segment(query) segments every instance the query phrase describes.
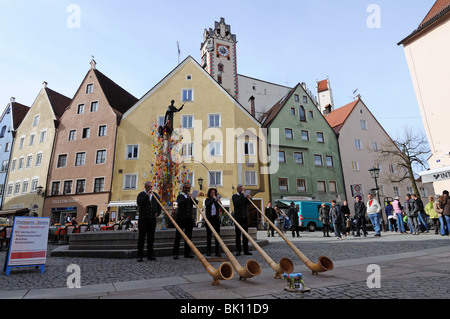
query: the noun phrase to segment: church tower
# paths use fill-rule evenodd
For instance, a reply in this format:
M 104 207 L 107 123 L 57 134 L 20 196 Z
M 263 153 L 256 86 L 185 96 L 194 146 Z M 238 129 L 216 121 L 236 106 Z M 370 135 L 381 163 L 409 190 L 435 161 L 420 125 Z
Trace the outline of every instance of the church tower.
M 231 33 L 231 27 L 225 23 L 225 19 L 221 17 L 220 22 L 215 22 L 215 26 L 214 29 L 205 29 L 203 37 L 203 42 L 201 46 L 201 66 L 226 90 L 236 99 L 238 99 L 239 90 L 238 89 L 237 63 L 236 54 L 236 35 Z
M 320 110 L 323 114 L 327 114 L 334 110 L 334 104 L 332 92 L 329 78 L 325 79 L 327 80 L 317 81 L 317 93 Z

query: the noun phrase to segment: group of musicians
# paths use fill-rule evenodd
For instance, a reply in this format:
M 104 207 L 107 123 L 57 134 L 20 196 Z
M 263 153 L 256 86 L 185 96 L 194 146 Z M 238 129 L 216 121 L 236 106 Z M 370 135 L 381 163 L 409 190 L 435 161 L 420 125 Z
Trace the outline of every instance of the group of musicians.
M 153 190 L 153 186 L 151 182 L 145 182 L 144 189 L 137 197 L 137 204 L 139 208 L 139 212 L 138 229 L 139 233 L 138 240 L 138 262 L 142 262 L 144 257 L 144 249 L 145 239 L 147 239 L 147 256 L 148 260 L 155 260 L 153 248 L 156 226 L 156 219 L 161 213 L 161 206 L 159 203 L 159 197 Z M 181 192 L 177 197 L 177 201 L 178 207 L 176 211 L 175 221 L 190 240 L 192 237 L 192 233 L 195 222 L 192 212 L 198 203 L 197 199 L 193 198 L 190 192 L 191 188 L 191 184 L 187 182 L 183 184 Z M 248 232 L 248 213 L 247 206 L 252 197 L 245 193 L 243 185 L 237 185 L 237 193 L 232 196 L 234 211 L 234 218 L 245 231 Z M 220 199 L 216 188 L 210 188 L 207 193 L 207 197 L 205 201 L 206 213 L 206 217 L 218 234 L 220 235 Z M 253 255 L 249 250 L 248 238 L 244 235 L 241 246 L 241 231 L 235 224 L 236 242 L 236 256 L 240 256 L 243 248 L 244 255 Z M 181 235 L 177 229 L 173 249 L 173 258 L 178 260 L 179 248 Z M 207 226 L 207 256 L 211 256 L 211 249 L 212 233 L 211 229 Z M 187 242 L 185 240 L 184 249 L 184 258 L 195 258 Z M 215 242 L 215 256 L 221 257 L 219 243 L 216 237 Z

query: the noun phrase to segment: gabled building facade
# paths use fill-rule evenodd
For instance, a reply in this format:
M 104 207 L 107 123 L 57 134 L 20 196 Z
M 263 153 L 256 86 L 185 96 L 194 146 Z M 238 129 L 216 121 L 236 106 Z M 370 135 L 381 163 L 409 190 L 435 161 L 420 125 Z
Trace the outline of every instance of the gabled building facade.
M 97 217 L 107 221 L 111 218 L 107 215 L 111 188 L 116 136 L 116 132 L 122 116 L 137 100 L 137 99 L 95 68 L 97 64 L 92 60 L 91 67 L 69 105 L 60 119 L 49 171 L 44 208 L 44 216 L 49 216 L 63 223 L 67 215 L 74 217 L 80 222 L 87 212 L 89 219 Z
M 345 198 L 345 190 L 339 153 L 339 149 L 336 135 L 310 97 L 302 84 L 298 84 L 281 100 L 269 110 L 262 122 L 263 127 L 268 129 L 270 143 L 269 148 L 272 158 L 276 156 L 279 166 L 278 171 L 270 175 L 271 196 L 273 201 L 312 201 L 329 202 L 334 199 L 341 203 Z M 275 135 L 278 129 L 279 139 L 278 145 L 273 143 L 273 133 Z
M 29 110 L 29 107 L 15 101 L 15 98 L 12 98 L 4 110 L 0 122 L 0 162 L 1 166 L 0 173 L 0 197 L 1 209 L 5 210 L 4 202 L 7 191 L 8 191 L 7 182 L 11 157 L 11 151 L 13 147 L 15 134 L 17 129 Z
M 256 204 L 263 208 L 269 199 L 268 184 L 268 175 L 260 173 L 263 165 L 259 159 L 259 146 L 265 142 L 259 131 L 260 123 L 241 105 L 211 76 L 191 57 L 188 57 L 146 94 L 123 116 L 117 137 L 113 186 L 110 207 L 117 215 L 136 214 L 136 198 L 149 176 L 151 165 L 155 163 L 154 140 L 151 135 L 152 123 L 156 122 L 161 127 L 164 123 L 164 116 L 173 99 L 177 108 L 184 104 L 183 110 L 175 114 L 173 126 L 183 138 L 179 149 L 180 161 L 185 166 L 180 174 L 180 181 L 189 181 L 195 190 L 201 190 L 205 193 L 211 187 L 215 187 L 222 196 L 222 203 L 232 210 L 231 196 L 235 193 L 239 184 L 243 184 L 246 189 L 250 190 Z M 259 215 L 253 210 L 250 216 L 250 224 L 257 225 L 259 221 Z M 199 185 L 199 179 L 203 180 L 202 190 Z M 204 198 L 200 196 L 200 207 Z
M 326 115 L 326 119 L 338 136 L 342 164 L 345 183 L 346 187 L 345 192 L 351 210 L 353 213 L 353 198 L 358 195 L 362 196 L 365 201 L 369 193 L 376 194 L 376 187 L 374 179 L 370 175 L 369 169 L 375 167 L 380 169 L 380 176 L 378 179 L 379 195 L 383 205 L 386 198 L 392 200 L 397 196 L 401 197 L 402 202 L 406 193 L 414 193 L 408 180 L 398 183 L 393 184 L 389 179 L 394 176 L 399 177 L 406 175 L 404 169 L 399 166 L 397 162 L 381 162 L 378 150 L 396 147 L 395 144 L 362 100 L 359 95 L 357 99 L 348 104 L 337 109 Z M 417 183 L 418 187 L 425 203 L 427 202 L 427 195 L 433 195 L 433 190 L 430 184 L 425 184 Z
M 11 156 L 11 163 L 9 171 L 5 201 L 3 205 L 9 209 L 17 209 L 26 208 L 42 217 L 44 200 L 44 189 L 46 185 L 49 166 L 51 159 L 55 136 L 59 120 L 71 100 L 65 96 L 48 88 L 45 81 L 43 86 L 36 99 L 16 131 L 14 144 Z

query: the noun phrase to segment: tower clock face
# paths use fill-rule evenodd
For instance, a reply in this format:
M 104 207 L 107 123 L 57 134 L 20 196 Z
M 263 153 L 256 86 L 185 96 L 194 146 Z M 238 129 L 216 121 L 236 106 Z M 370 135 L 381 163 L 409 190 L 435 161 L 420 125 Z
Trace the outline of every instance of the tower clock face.
M 219 45 L 218 48 L 218 53 L 222 56 L 227 57 L 229 54 L 229 47 L 224 45 Z

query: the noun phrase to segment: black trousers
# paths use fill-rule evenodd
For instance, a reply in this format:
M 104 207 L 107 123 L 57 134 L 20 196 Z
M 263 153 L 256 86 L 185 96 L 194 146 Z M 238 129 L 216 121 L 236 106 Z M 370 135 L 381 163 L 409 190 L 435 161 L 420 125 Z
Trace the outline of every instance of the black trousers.
M 237 252 L 241 252 L 241 234 L 243 238 L 242 240 L 242 244 L 244 252 L 248 252 L 249 251 L 248 242 L 248 238 L 244 235 L 242 233 L 240 229 L 235 224 L 236 244 L 236 250 Z M 240 217 L 236 218 L 235 216 L 235 219 L 244 230 L 248 233 L 248 220 L 249 219 Z
M 220 221 L 219 216 L 215 215 L 217 216 L 212 216 L 208 218 L 208 220 L 211 224 L 216 232 L 220 235 Z M 206 225 L 207 237 L 207 252 L 211 252 L 212 232 L 208 225 Z M 219 242 L 217 238 L 215 238 L 215 253 L 218 254 L 220 253 L 220 246 Z
M 181 229 L 186 235 L 189 239 L 192 239 L 192 235 L 194 223 L 193 219 L 179 219 L 181 220 L 176 220 L 176 222 Z M 174 242 L 173 253 L 173 255 L 178 255 L 180 242 L 181 240 L 181 235 L 177 229 Z M 190 248 L 187 242 L 185 240 L 184 247 L 184 255 L 186 256 L 190 254 Z
M 363 233 L 363 234 L 367 234 L 366 227 L 366 220 L 365 216 L 360 216 L 362 217 L 356 217 L 356 221 L 357 221 L 356 227 L 357 235 L 360 235 L 360 231 L 362 227 Z
M 153 219 L 139 219 L 138 224 L 138 229 L 139 233 L 138 240 L 138 257 L 143 259 L 144 255 L 144 250 L 145 238 L 147 238 L 147 257 L 153 256 L 153 245 L 155 236 L 156 222 L 156 218 Z
M 291 229 L 293 238 L 294 236 L 295 238 L 295 234 L 297 234 L 297 237 L 300 237 L 299 233 L 300 229 L 300 226 L 297 224 L 292 224 Z

